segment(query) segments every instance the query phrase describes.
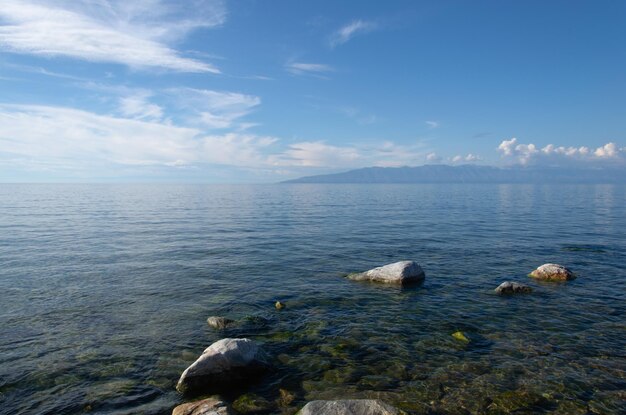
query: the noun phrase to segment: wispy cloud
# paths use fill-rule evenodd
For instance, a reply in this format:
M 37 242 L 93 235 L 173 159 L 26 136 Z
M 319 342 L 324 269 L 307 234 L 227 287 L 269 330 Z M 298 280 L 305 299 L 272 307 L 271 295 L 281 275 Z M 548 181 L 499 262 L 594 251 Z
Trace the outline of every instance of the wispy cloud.
M 373 114 L 366 114 L 357 108 L 349 106 L 345 106 L 337 108 L 337 111 L 345 116 L 354 120 L 359 124 L 363 125 L 367 125 L 376 123 L 380 118 Z
M 390 141 L 384 141 L 374 144 L 345 145 L 341 146 L 329 144 L 323 141 L 305 141 L 292 144 L 285 150 L 273 158 L 275 165 L 281 166 L 327 168 L 353 168 L 374 166 L 387 167 L 394 167 L 419 164 L 425 161 L 421 143 L 409 146 L 399 145 Z
M 215 129 L 224 129 L 234 127 L 240 129 L 245 129 L 251 127 L 247 122 L 242 125 L 235 125 L 237 120 L 247 115 L 256 107 L 261 104 L 261 99 L 257 96 L 244 94 L 235 92 L 210 90 L 187 88 L 178 88 L 168 90 L 169 94 L 175 97 L 178 106 L 186 111 L 191 122 L 199 122 L 204 128 Z
M 437 121 L 425 121 L 425 122 L 428 127 L 428 128 L 433 129 L 438 128 L 440 125 L 441 124 Z
M 63 0 L 57 1 L 3 0 L 0 10 L 0 49 L 11 52 L 49 57 L 62 56 L 95 62 L 107 62 L 120 64 L 139 69 L 154 68 L 185 72 L 204 72 L 219 73 L 217 67 L 202 61 L 185 57 L 168 45 L 186 36 L 192 30 L 203 27 L 214 27 L 224 23 L 226 16 L 225 8 L 220 0 L 194 1 L 188 9 L 194 13 L 182 14 L 175 8 L 158 0 L 140 0 L 132 1 L 116 0 L 92 2 Z
M 330 65 L 325 64 L 313 63 L 293 62 L 289 62 L 285 65 L 285 69 L 289 72 L 295 75 L 311 75 L 320 77 L 324 74 L 335 71 Z
M 101 115 L 81 110 L 58 107 L 27 105 L 0 105 L 0 165 L 10 162 L 14 164 L 21 163 L 23 167 L 51 166 L 62 169 L 91 169 L 93 165 L 160 166 L 178 167 L 208 163 L 253 168 L 273 165 L 267 148 L 277 142 L 277 138 L 231 132 L 219 135 L 207 135 L 202 129 L 173 125 L 155 120 L 131 119 L 107 115 Z
M 131 95 L 120 98 L 120 112 L 127 117 L 138 119 L 161 120 L 163 117 L 163 108 L 160 106 L 150 102 L 149 100 L 152 95 L 150 92 L 143 91 Z
M 378 27 L 377 23 L 369 21 L 359 20 L 355 20 L 340 28 L 331 35 L 330 42 L 330 46 L 334 48 L 339 45 L 343 44 L 347 42 L 355 36 L 369 32 L 376 29 Z
M 503 157 L 514 160 L 523 165 L 545 164 L 548 165 L 559 165 L 569 163 L 595 163 L 601 162 L 626 163 L 626 147 L 620 148 L 617 144 L 610 142 L 595 149 L 586 146 L 574 147 L 556 146 L 553 144 L 549 144 L 541 148 L 532 143 L 526 144 L 518 142 L 517 138 L 510 138 L 512 139 L 502 141 L 496 150 L 501 153 Z

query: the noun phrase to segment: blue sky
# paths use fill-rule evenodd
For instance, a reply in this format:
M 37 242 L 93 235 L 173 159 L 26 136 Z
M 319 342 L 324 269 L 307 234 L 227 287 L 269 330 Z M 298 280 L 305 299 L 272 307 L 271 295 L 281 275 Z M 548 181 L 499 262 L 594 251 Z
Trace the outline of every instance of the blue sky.
M 414 166 L 428 163 L 506 165 L 625 165 L 626 153 L 626 1 L 322 1 L 308 2 L 278 1 L 42 0 L 2 0 L 0 8 L 0 181 L 154 181 L 267 182 L 369 166 Z

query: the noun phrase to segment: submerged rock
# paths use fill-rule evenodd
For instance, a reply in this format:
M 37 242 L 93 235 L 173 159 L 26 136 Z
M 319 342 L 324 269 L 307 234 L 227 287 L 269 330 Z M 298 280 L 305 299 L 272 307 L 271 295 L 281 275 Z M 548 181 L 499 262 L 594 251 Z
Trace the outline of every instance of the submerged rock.
M 555 264 L 544 264 L 539 267 L 530 273 L 529 276 L 538 279 L 542 280 L 555 281 L 565 281 L 572 280 L 576 277 L 570 270 L 565 267 L 561 265 Z
M 279 407 L 286 407 L 288 406 L 295 400 L 296 396 L 291 392 L 285 389 L 280 388 L 282 389 L 279 389 L 279 393 L 280 395 L 276 402 Z
M 266 412 L 271 410 L 273 406 L 270 402 L 263 398 L 257 395 L 249 393 L 241 396 L 233 402 L 233 407 L 238 413 L 245 414 L 262 412 Z
M 347 275 L 349 279 L 357 281 L 370 281 L 403 285 L 420 282 L 425 279 L 425 273 L 417 262 L 413 261 L 401 261 L 398 262 L 375 268 L 365 272 Z
M 226 403 L 216 398 L 210 398 L 194 402 L 182 404 L 174 408 L 172 415 L 232 415 L 233 413 Z
M 269 366 L 262 350 L 254 341 L 247 339 L 241 339 L 225 338 L 214 343 L 206 349 L 200 357 L 182 373 L 176 388 L 180 393 L 193 393 L 197 391 L 203 391 L 212 386 L 220 386 L 248 380 L 255 375 L 262 373 Z
M 463 342 L 468 343 L 470 342 L 470 339 L 461 331 L 457 331 L 452 334 L 452 337 L 458 340 Z
M 307 403 L 297 415 L 398 415 L 403 412 L 379 400 L 371 399 L 354 399 L 352 400 L 340 400 L 328 401 L 318 400 Z
M 226 328 L 234 323 L 234 320 L 229 319 L 227 318 L 216 316 L 212 316 L 207 318 L 207 323 L 210 327 L 221 330 Z
M 495 290 L 496 293 L 503 295 L 507 294 L 524 293 L 528 293 L 532 292 L 532 288 L 526 285 L 515 282 L 510 281 L 506 281 L 499 285 Z

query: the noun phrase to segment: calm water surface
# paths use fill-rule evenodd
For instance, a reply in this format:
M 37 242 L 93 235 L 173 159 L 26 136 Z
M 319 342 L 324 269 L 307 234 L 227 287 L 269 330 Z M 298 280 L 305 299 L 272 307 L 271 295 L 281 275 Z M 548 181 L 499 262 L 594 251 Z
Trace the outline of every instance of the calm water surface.
M 0 185 L 0 414 L 167 414 L 183 400 L 174 390 L 179 375 L 210 343 L 223 337 L 249 337 L 261 342 L 273 357 L 275 370 L 252 386 L 226 394 L 230 401 L 249 391 L 271 402 L 270 413 L 291 413 L 309 399 L 375 396 L 414 414 L 533 413 L 578 414 L 613 414 L 626 413 L 626 188 L 622 186 L 435 185 L 272 185 L 262 186 L 172 185 Z M 428 277 L 420 287 L 401 289 L 348 281 L 343 275 L 402 259 L 418 260 Z M 565 284 L 544 284 L 530 280 L 525 274 L 544 262 L 558 262 L 573 269 L 579 278 Z M 492 290 L 505 279 L 531 284 L 535 293 L 507 298 L 495 296 Z M 206 326 L 207 316 L 224 315 L 240 322 L 221 334 Z M 282 388 L 296 396 L 290 405 L 274 405 Z M 465 345 L 450 334 L 461 329 L 472 341 Z M 273 305 L 277 299 L 288 304 L 279 312 Z

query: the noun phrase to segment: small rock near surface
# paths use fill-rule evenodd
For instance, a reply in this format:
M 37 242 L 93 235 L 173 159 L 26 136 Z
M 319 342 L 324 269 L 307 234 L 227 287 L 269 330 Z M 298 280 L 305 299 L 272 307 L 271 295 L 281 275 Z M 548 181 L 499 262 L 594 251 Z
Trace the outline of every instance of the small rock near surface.
M 470 341 L 470 340 L 462 331 L 453 332 L 451 336 L 457 340 L 467 343 L 471 342 Z
M 307 403 L 297 415 L 398 415 L 403 413 L 399 410 L 379 400 L 371 399 L 355 399 L 351 400 L 340 400 L 328 401 L 318 400 Z
M 243 339 L 225 338 L 214 343 L 207 348 L 199 358 L 182 373 L 176 388 L 179 392 L 184 393 L 207 392 L 207 388 L 213 387 L 224 387 L 229 384 L 246 381 L 263 372 L 269 367 L 266 356 L 260 347 L 253 341 L 249 339 Z
M 214 316 L 212 316 L 207 318 L 207 323 L 210 327 L 221 330 L 226 328 L 234 323 L 234 320 L 229 319 L 224 317 Z
M 232 415 L 233 411 L 228 406 L 225 402 L 215 398 L 210 398 L 198 401 L 182 404 L 174 408 L 172 415 Z
M 539 267 L 530 273 L 529 276 L 538 279 L 542 280 L 555 281 L 567 281 L 576 278 L 572 271 L 561 265 L 555 264 L 544 264 Z
M 501 295 L 521 293 L 528 293 L 532 292 L 532 288 L 526 285 L 515 282 L 510 281 L 506 281 L 499 285 L 495 290 L 495 292 Z
M 349 279 L 357 281 L 369 281 L 403 285 L 420 282 L 425 279 L 425 273 L 418 263 L 414 261 L 401 261 L 398 262 L 375 268 L 365 272 L 347 275 Z

